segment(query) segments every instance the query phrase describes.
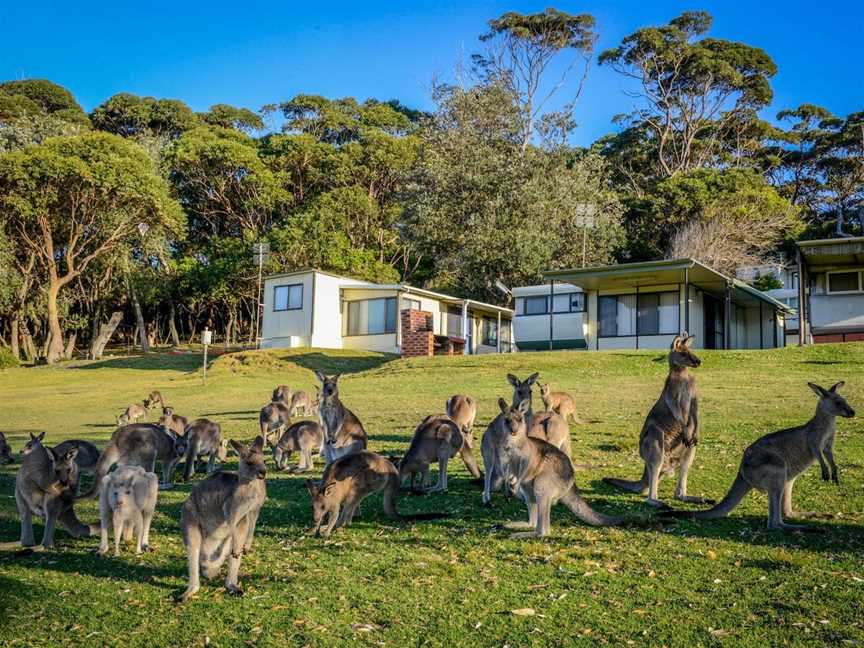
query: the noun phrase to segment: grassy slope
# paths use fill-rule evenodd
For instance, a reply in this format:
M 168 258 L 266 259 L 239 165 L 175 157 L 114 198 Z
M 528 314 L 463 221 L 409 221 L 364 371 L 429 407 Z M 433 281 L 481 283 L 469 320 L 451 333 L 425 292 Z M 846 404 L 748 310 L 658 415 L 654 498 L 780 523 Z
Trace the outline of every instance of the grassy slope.
M 497 524 L 524 516 L 524 507 L 498 495 L 492 508 L 480 507 L 480 493 L 459 461 L 449 494 L 402 500 L 401 510 L 449 510 L 451 519 L 396 527 L 382 516 L 379 497 L 368 500 L 356 525 L 326 541 L 304 535 L 311 518 L 302 476 L 273 475 L 252 553 L 242 564 L 243 598 L 227 598 L 218 581 L 205 585 L 197 599 L 179 609 L 170 599 L 185 584 L 185 559 L 178 527 L 179 508 L 190 487 L 162 493 L 152 536 L 158 551 L 142 557 L 96 558 L 96 539 L 73 540 L 59 531 L 57 553 L 24 557 L 0 556 L 0 645 L 78 643 L 97 645 L 120 643 L 119 632 L 131 633 L 127 645 L 202 645 L 208 636 L 215 646 L 247 641 L 257 645 L 570 645 L 581 643 L 697 645 L 717 642 L 777 645 L 811 640 L 864 642 L 864 533 L 864 445 L 858 420 L 840 421 L 836 453 L 842 474 L 840 487 L 822 482 L 813 468 L 797 481 L 796 508 L 837 513 L 835 520 L 817 522 L 827 533 L 802 537 L 765 531 L 766 496 L 752 493 L 727 521 L 638 529 L 591 529 L 579 524 L 560 506 L 553 511 L 553 538 L 542 541 L 510 541 Z M 341 383 L 344 401 L 365 421 L 372 450 L 403 450 L 416 423 L 426 414 L 441 410 L 448 395 L 464 390 L 480 399 L 477 437 L 494 414 L 498 395 L 510 396 L 503 374 L 541 371 L 541 378 L 575 394 L 585 425 L 573 427 L 576 461 L 599 466 L 576 477 L 588 500 L 606 512 L 643 514 L 642 498 L 615 493 L 598 480 L 604 475 L 639 477 L 637 433 L 665 378 L 665 359 L 657 353 L 548 353 L 401 361 L 370 353 L 314 351 L 251 353 L 218 359 L 202 388 L 196 357 L 161 356 L 111 360 L 69 368 L 16 369 L 0 372 L 1 429 L 17 450 L 29 429 L 48 429 L 50 441 L 78 437 L 103 441 L 111 434 L 113 415 L 155 387 L 184 415 L 213 417 L 232 438 L 252 437 L 259 409 L 277 382 L 312 389 L 311 367 L 346 371 Z M 844 391 L 852 405 L 864 411 L 864 344 L 757 352 L 704 353 L 699 375 L 703 436 L 690 479 L 690 492 L 720 497 L 733 479 L 742 449 L 756 437 L 779 427 L 801 423 L 812 414 L 815 401 L 805 382 L 849 381 Z M 0 539 L 16 539 L 19 526 L 13 498 L 14 467 L 0 468 Z M 83 519 L 94 519 L 96 506 L 88 501 L 78 512 Z M 673 482 L 661 482 L 661 496 L 672 499 Z M 510 610 L 533 608 L 536 616 L 517 616 Z

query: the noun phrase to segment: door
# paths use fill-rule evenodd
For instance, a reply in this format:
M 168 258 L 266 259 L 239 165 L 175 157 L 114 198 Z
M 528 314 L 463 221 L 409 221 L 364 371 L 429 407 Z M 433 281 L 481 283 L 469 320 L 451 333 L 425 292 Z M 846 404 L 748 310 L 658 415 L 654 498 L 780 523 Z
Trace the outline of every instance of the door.
M 704 344 L 707 349 L 724 349 L 724 333 L 723 328 L 724 324 L 723 309 L 723 305 L 720 300 L 706 293 L 703 293 L 704 317 Z

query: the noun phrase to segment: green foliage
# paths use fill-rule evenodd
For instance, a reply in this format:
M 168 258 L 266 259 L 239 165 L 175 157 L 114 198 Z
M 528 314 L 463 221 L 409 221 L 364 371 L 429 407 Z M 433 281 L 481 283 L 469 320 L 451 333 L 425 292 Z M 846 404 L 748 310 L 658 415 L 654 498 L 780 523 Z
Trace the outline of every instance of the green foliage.
M 209 111 L 200 115 L 203 120 L 208 124 L 225 128 L 231 128 L 245 132 L 256 131 L 264 130 L 264 123 L 261 116 L 248 109 L 235 107 L 227 104 L 216 104 L 210 107 Z
M 1 344 L 0 345 L 0 370 L 7 369 L 19 366 L 19 360 L 14 356 L 9 348 Z
M 757 273 L 751 283 L 751 285 L 759 290 L 764 291 L 779 289 L 783 288 L 783 283 L 775 274 L 771 273 L 764 274 Z
M 143 97 L 127 93 L 117 93 L 92 111 L 90 118 L 93 124 L 98 129 L 126 137 L 150 134 L 176 138 L 199 124 L 199 119 L 186 104 L 178 100 Z
M 40 79 L 26 79 L 0 82 L 0 94 L 24 97 L 38 106 L 46 114 L 60 113 L 64 118 L 77 120 L 76 115 L 84 115 L 83 111 L 69 90 L 48 80 Z

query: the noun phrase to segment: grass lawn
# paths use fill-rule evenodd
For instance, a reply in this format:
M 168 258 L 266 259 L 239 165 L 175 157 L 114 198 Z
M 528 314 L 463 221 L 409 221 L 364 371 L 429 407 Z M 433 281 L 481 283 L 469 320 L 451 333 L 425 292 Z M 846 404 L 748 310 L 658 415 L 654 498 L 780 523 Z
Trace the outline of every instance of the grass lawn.
M 190 485 L 161 493 L 151 539 L 157 551 L 137 558 L 128 547 L 120 558 L 95 556 L 98 538 L 74 540 L 58 530 L 56 552 L 26 556 L 0 554 L 0 645 L 292 646 L 375 645 L 403 646 L 660 645 L 864 644 L 864 440 L 860 419 L 839 420 L 835 454 L 840 470 L 840 486 L 820 481 L 818 468 L 812 468 L 796 482 L 795 507 L 832 513 L 834 519 L 814 521 L 825 533 L 786 535 L 766 530 L 767 497 L 752 492 L 728 519 L 705 523 L 651 524 L 646 528 L 592 529 L 577 522 L 564 507 L 553 508 L 551 539 L 514 542 L 499 524 L 526 516 L 524 505 L 497 494 L 490 508 L 480 506 L 480 492 L 459 460 L 453 460 L 449 493 L 399 499 L 401 511 L 448 511 L 448 519 L 397 526 L 382 515 L 380 495 L 367 500 L 355 524 L 326 541 L 306 535 L 312 518 L 303 476 L 271 473 L 252 553 L 242 560 L 243 598 L 228 597 L 218 580 L 205 583 L 195 600 L 177 607 L 171 596 L 185 587 L 186 566 L 178 515 Z M 504 374 L 540 372 L 542 380 L 573 393 L 584 424 L 572 427 L 574 460 L 597 467 L 576 473 L 585 499 L 603 512 L 644 516 L 649 513 L 642 497 L 617 493 L 599 480 L 606 475 L 637 479 L 642 470 L 636 443 L 643 419 L 660 392 L 666 373 L 665 354 L 654 352 L 583 353 L 565 352 L 405 360 L 370 353 L 308 350 L 240 353 L 216 359 L 202 387 L 199 356 L 155 355 L 0 371 L 1 428 L 17 452 L 30 430 L 48 430 L 47 442 L 86 437 L 102 445 L 112 432 L 114 418 L 127 405 L 158 388 L 181 415 L 216 419 L 231 438 L 252 439 L 259 410 L 277 383 L 312 390 L 314 368 L 345 373 L 340 383 L 343 400 L 365 423 L 372 450 L 399 453 L 405 450 L 414 426 L 427 414 L 442 411 L 447 397 L 460 391 L 474 395 L 481 404 L 475 435 L 478 439 L 497 410 L 497 397 L 511 398 Z M 817 400 L 805 383 L 848 381 L 842 392 L 859 412 L 864 411 L 864 343 L 755 352 L 700 352 L 702 438 L 690 476 L 690 492 L 720 499 L 734 479 L 743 448 L 762 434 L 808 420 Z M 0 467 L 0 541 L 17 539 L 20 527 L 13 497 L 15 466 Z M 90 522 L 98 516 L 95 502 L 80 505 L 78 516 Z M 674 482 L 662 480 L 660 496 L 671 502 Z

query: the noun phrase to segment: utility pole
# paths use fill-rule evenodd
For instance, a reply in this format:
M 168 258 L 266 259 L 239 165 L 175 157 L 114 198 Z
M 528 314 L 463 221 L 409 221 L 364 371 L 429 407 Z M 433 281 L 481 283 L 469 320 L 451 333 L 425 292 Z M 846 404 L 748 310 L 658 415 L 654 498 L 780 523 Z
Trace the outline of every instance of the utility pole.
M 207 363 L 208 347 L 212 340 L 212 333 L 206 325 L 202 335 L 202 342 L 204 350 L 203 355 L 203 384 L 206 385 Z
M 583 232 L 582 251 L 582 267 L 587 267 L 587 230 L 594 227 L 595 221 L 596 205 L 589 203 L 581 203 L 576 205 L 576 225 L 582 228 Z

